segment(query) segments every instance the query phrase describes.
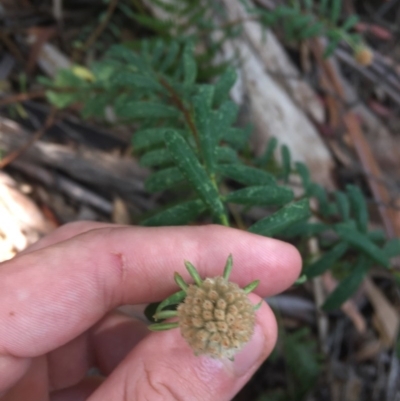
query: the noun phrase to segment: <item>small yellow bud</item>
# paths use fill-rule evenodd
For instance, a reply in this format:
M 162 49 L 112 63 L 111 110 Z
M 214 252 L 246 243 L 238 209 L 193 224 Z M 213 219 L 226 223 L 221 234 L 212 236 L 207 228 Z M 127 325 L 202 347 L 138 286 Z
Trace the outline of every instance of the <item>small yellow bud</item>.
M 359 47 L 355 52 L 354 57 L 357 62 L 358 63 L 363 66 L 369 66 L 372 62 L 374 57 L 372 52 L 369 48 L 365 47 Z

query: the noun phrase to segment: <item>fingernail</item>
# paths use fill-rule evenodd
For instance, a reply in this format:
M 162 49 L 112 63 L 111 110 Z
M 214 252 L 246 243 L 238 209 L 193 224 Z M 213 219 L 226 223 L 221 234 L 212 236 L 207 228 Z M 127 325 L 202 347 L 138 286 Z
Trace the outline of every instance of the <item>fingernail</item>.
M 258 366 L 259 362 L 263 359 L 265 354 L 264 350 L 265 346 L 265 337 L 263 332 L 260 326 L 256 325 L 252 338 L 248 344 L 236 355 L 233 364 L 233 368 L 235 376 L 242 376 L 250 370 L 255 370 L 252 368 L 256 365 Z

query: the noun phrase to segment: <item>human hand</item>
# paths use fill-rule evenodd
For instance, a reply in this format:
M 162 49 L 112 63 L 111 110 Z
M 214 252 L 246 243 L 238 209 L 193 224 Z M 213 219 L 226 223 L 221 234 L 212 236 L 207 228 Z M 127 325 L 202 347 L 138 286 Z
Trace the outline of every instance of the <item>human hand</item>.
M 242 388 L 273 349 L 277 335 L 277 327 L 274 315 L 265 302 L 257 312 L 255 332 L 251 340 L 233 361 L 212 359 L 204 356 L 196 357 L 180 334 L 179 329 L 158 333 L 149 332 L 144 323 L 114 309 L 123 304 L 142 304 L 161 300 L 177 290 L 172 274 L 177 271 L 190 283 L 189 276 L 184 267 L 183 260 L 190 260 L 197 268 L 202 277 L 220 276 L 228 254 L 233 253 L 234 267 L 230 280 L 238 283 L 241 287 L 258 278 L 262 282 L 250 299 L 255 304 L 263 297 L 281 292 L 295 280 L 300 271 L 301 260 L 296 248 L 283 242 L 220 226 L 147 228 L 118 226 L 89 222 L 66 224 L 13 259 L 0 264 L 0 393 L 4 391 L 1 401 L 108 401 L 229 400 Z M 95 365 L 103 376 L 86 376 L 87 370 Z

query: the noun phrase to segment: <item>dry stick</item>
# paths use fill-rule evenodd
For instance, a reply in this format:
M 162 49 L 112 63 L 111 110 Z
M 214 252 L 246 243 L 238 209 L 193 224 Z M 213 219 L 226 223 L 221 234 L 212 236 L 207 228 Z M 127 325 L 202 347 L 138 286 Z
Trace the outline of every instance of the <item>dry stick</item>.
M 5 45 L 13 56 L 21 63 L 25 63 L 24 57 L 23 56 L 19 49 L 12 39 L 5 33 L 0 31 L 0 39 Z
M 387 234 L 389 238 L 394 238 L 400 235 L 397 231 L 393 223 L 392 211 L 383 205 L 390 203 L 390 196 L 386 187 L 379 183 L 383 181 L 383 175 L 377 163 L 369 144 L 365 138 L 364 134 L 355 114 L 349 111 L 344 117 L 344 122 L 353 141 L 356 151 L 366 174 L 367 179 L 375 200 L 378 204 L 378 208 Z M 324 60 L 322 56 L 322 47 L 320 42 L 314 41 L 314 52 L 323 68 L 326 75 L 329 79 L 332 85 L 339 96 L 345 103 L 345 92 L 336 71 L 333 66 L 328 60 Z
M 86 41 L 82 47 L 82 48 L 78 50 L 78 53 L 76 58 L 80 58 L 81 55 L 89 49 L 98 38 L 107 26 L 117 6 L 119 0 L 111 0 L 108 7 L 105 18 L 103 20 L 92 33 Z
M 344 116 L 344 121 L 351 138 L 365 171 L 369 185 L 376 201 L 377 201 L 379 211 L 389 238 L 396 238 L 396 229 L 393 223 L 393 218 L 391 210 L 388 209 L 384 206 L 390 202 L 390 195 L 385 185 L 381 183 L 382 175 L 380 169 L 373 155 L 371 148 L 366 140 L 356 116 L 352 113 L 349 113 Z
M 33 144 L 41 138 L 46 132 L 55 122 L 57 111 L 57 109 L 53 107 L 50 112 L 45 122 L 41 128 L 37 130 L 30 140 L 21 147 L 12 152 L 3 158 L 0 162 L 0 169 L 2 169 L 19 157 Z
M 45 97 L 45 93 L 46 94 L 44 90 L 39 90 L 37 91 L 25 93 L 21 93 L 3 98 L 0 102 L 0 107 L 1 107 L 18 102 L 22 102 L 28 100 Z

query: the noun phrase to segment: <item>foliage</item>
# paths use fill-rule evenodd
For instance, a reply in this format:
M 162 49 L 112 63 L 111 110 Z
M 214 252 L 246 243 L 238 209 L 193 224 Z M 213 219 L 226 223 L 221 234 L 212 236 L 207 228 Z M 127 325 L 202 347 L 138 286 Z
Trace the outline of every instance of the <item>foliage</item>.
M 330 310 L 336 308 L 353 294 L 372 266 L 390 269 L 390 258 L 400 252 L 399 241 L 387 242 L 383 233 L 368 230 L 368 211 L 365 198 L 360 189 L 350 185 L 345 190 L 330 194 L 322 187 L 311 180 L 308 168 L 302 163 L 294 162 L 286 145 L 279 147 L 276 139 L 272 139 L 261 158 L 246 157 L 247 131 L 235 125 L 238 108 L 229 98 L 229 91 L 236 79 L 234 68 L 225 67 L 214 84 L 205 83 L 199 73 L 208 63 L 195 55 L 195 34 L 185 39 L 160 39 L 142 40 L 134 45 L 114 45 L 102 59 L 91 66 L 90 71 L 82 68 L 61 71 L 54 81 L 41 80 L 48 88 L 48 99 L 59 108 L 81 103 L 83 116 L 103 117 L 106 107 L 111 107 L 121 122 L 138 126 L 132 140 L 135 151 L 141 154 L 141 165 L 155 169 L 145 184 L 149 192 L 169 191 L 183 187 L 188 189 L 177 203 L 154 213 L 143 220 L 142 224 L 149 226 L 189 224 L 209 215 L 217 224 L 243 226 L 243 222 L 235 220 L 235 213 L 230 213 L 233 205 L 240 205 L 248 231 L 258 234 L 282 238 L 301 244 L 313 236 L 319 240 L 321 255 L 314 259 L 304 252 L 305 262 L 302 279 L 310 279 L 330 269 L 335 273 L 341 269 L 341 282 L 325 303 L 324 308 Z M 355 20 L 345 21 L 341 28 L 333 28 L 339 19 L 340 1 L 321 1 L 317 5 L 309 1 L 294 4 L 289 8 L 279 7 L 271 14 L 251 9 L 263 22 L 274 23 L 285 17 L 287 29 L 294 31 L 292 25 L 295 15 L 302 17 L 296 25 L 298 30 L 318 12 L 318 16 L 309 27 L 314 27 L 306 36 L 325 34 L 335 43 L 337 37 L 332 32 L 347 33 Z M 181 8 L 168 10 L 185 16 L 187 21 L 196 22 L 199 27 L 214 30 L 214 26 L 204 25 L 210 10 L 209 1 L 193 2 L 181 0 Z M 168 28 L 172 37 L 175 31 L 181 34 L 190 26 L 154 26 L 155 21 L 136 16 L 137 20 L 158 32 Z M 295 198 L 290 185 L 293 174 L 301 177 L 303 192 L 301 197 Z M 245 214 L 251 207 L 264 207 L 267 216 L 255 222 Z M 309 198 L 315 198 L 317 207 L 310 211 Z M 276 152 L 281 152 L 281 163 L 277 163 Z M 318 218 L 318 222 L 309 219 L 312 214 Z M 156 4 L 163 5 L 163 0 L 155 0 Z

